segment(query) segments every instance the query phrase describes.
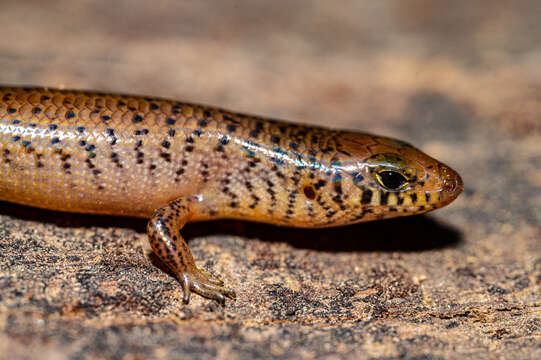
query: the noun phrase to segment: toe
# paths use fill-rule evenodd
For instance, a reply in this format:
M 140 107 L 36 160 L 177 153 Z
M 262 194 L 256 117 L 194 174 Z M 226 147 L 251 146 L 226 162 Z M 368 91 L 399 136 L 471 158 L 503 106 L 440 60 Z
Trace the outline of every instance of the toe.
M 181 282 L 184 294 L 183 297 L 183 302 L 186 304 L 188 304 L 190 299 L 191 293 L 191 282 L 188 275 L 186 274 L 184 274 L 181 278 Z
M 213 284 L 220 286 L 221 286 L 225 283 L 223 281 L 214 276 L 209 272 L 207 271 L 201 270 L 201 275 L 203 275 L 204 276 L 206 281 Z

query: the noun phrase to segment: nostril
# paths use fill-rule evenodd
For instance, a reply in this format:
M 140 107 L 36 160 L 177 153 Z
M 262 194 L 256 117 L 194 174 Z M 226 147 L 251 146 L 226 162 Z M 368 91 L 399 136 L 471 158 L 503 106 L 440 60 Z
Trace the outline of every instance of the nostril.
M 451 193 L 452 193 L 456 190 L 457 186 L 457 181 L 454 179 L 445 179 L 443 183 L 443 187 L 444 191 Z
M 464 186 L 460 175 L 450 168 L 443 164 L 439 165 L 441 183 L 440 184 L 441 194 L 445 200 L 443 201 L 447 203 L 458 197 L 463 190 Z

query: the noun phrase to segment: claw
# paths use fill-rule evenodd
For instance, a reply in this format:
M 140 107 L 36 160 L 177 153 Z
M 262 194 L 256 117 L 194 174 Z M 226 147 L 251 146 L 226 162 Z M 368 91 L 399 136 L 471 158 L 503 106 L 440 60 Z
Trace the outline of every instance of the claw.
M 229 289 L 225 289 L 224 295 L 225 295 L 231 299 L 234 300 L 236 299 L 236 294 L 234 290 Z

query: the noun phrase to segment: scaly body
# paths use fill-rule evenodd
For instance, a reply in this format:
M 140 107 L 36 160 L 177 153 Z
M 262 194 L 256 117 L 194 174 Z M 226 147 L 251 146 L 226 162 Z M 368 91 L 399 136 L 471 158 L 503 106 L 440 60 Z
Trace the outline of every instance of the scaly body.
M 297 227 L 326 227 L 426 212 L 451 202 L 462 190 L 461 178 L 451 169 L 401 141 L 371 135 L 298 125 L 246 115 L 209 107 L 159 99 L 94 93 L 27 88 L 2 88 L 0 92 L 0 200 L 49 209 L 75 212 L 132 216 L 149 218 L 148 233 L 153 250 L 180 280 L 184 290 L 184 302 L 189 301 L 190 291 L 224 302 L 224 296 L 234 297 L 234 293 L 224 288 L 221 281 L 196 268 L 191 253 L 179 231 L 186 222 L 222 218 L 236 218 Z

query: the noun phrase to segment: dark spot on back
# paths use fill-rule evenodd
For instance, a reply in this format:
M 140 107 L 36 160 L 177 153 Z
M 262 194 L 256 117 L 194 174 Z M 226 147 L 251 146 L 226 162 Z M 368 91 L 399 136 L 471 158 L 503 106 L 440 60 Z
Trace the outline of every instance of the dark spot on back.
M 314 185 L 317 191 L 318 189 L 326 185 L 327 181 L 322 179 L 320 180 Z
M 315 199 L 316 195 L 315 191 L 314 190 L 311 186 L 305 186 L 303 189 L 303 191 L 306 197 L 311 200 Z
M 342 194 L 342 184 L 340 180 L 334 182 L 334 189 L 336 193 L 341 194 Z

